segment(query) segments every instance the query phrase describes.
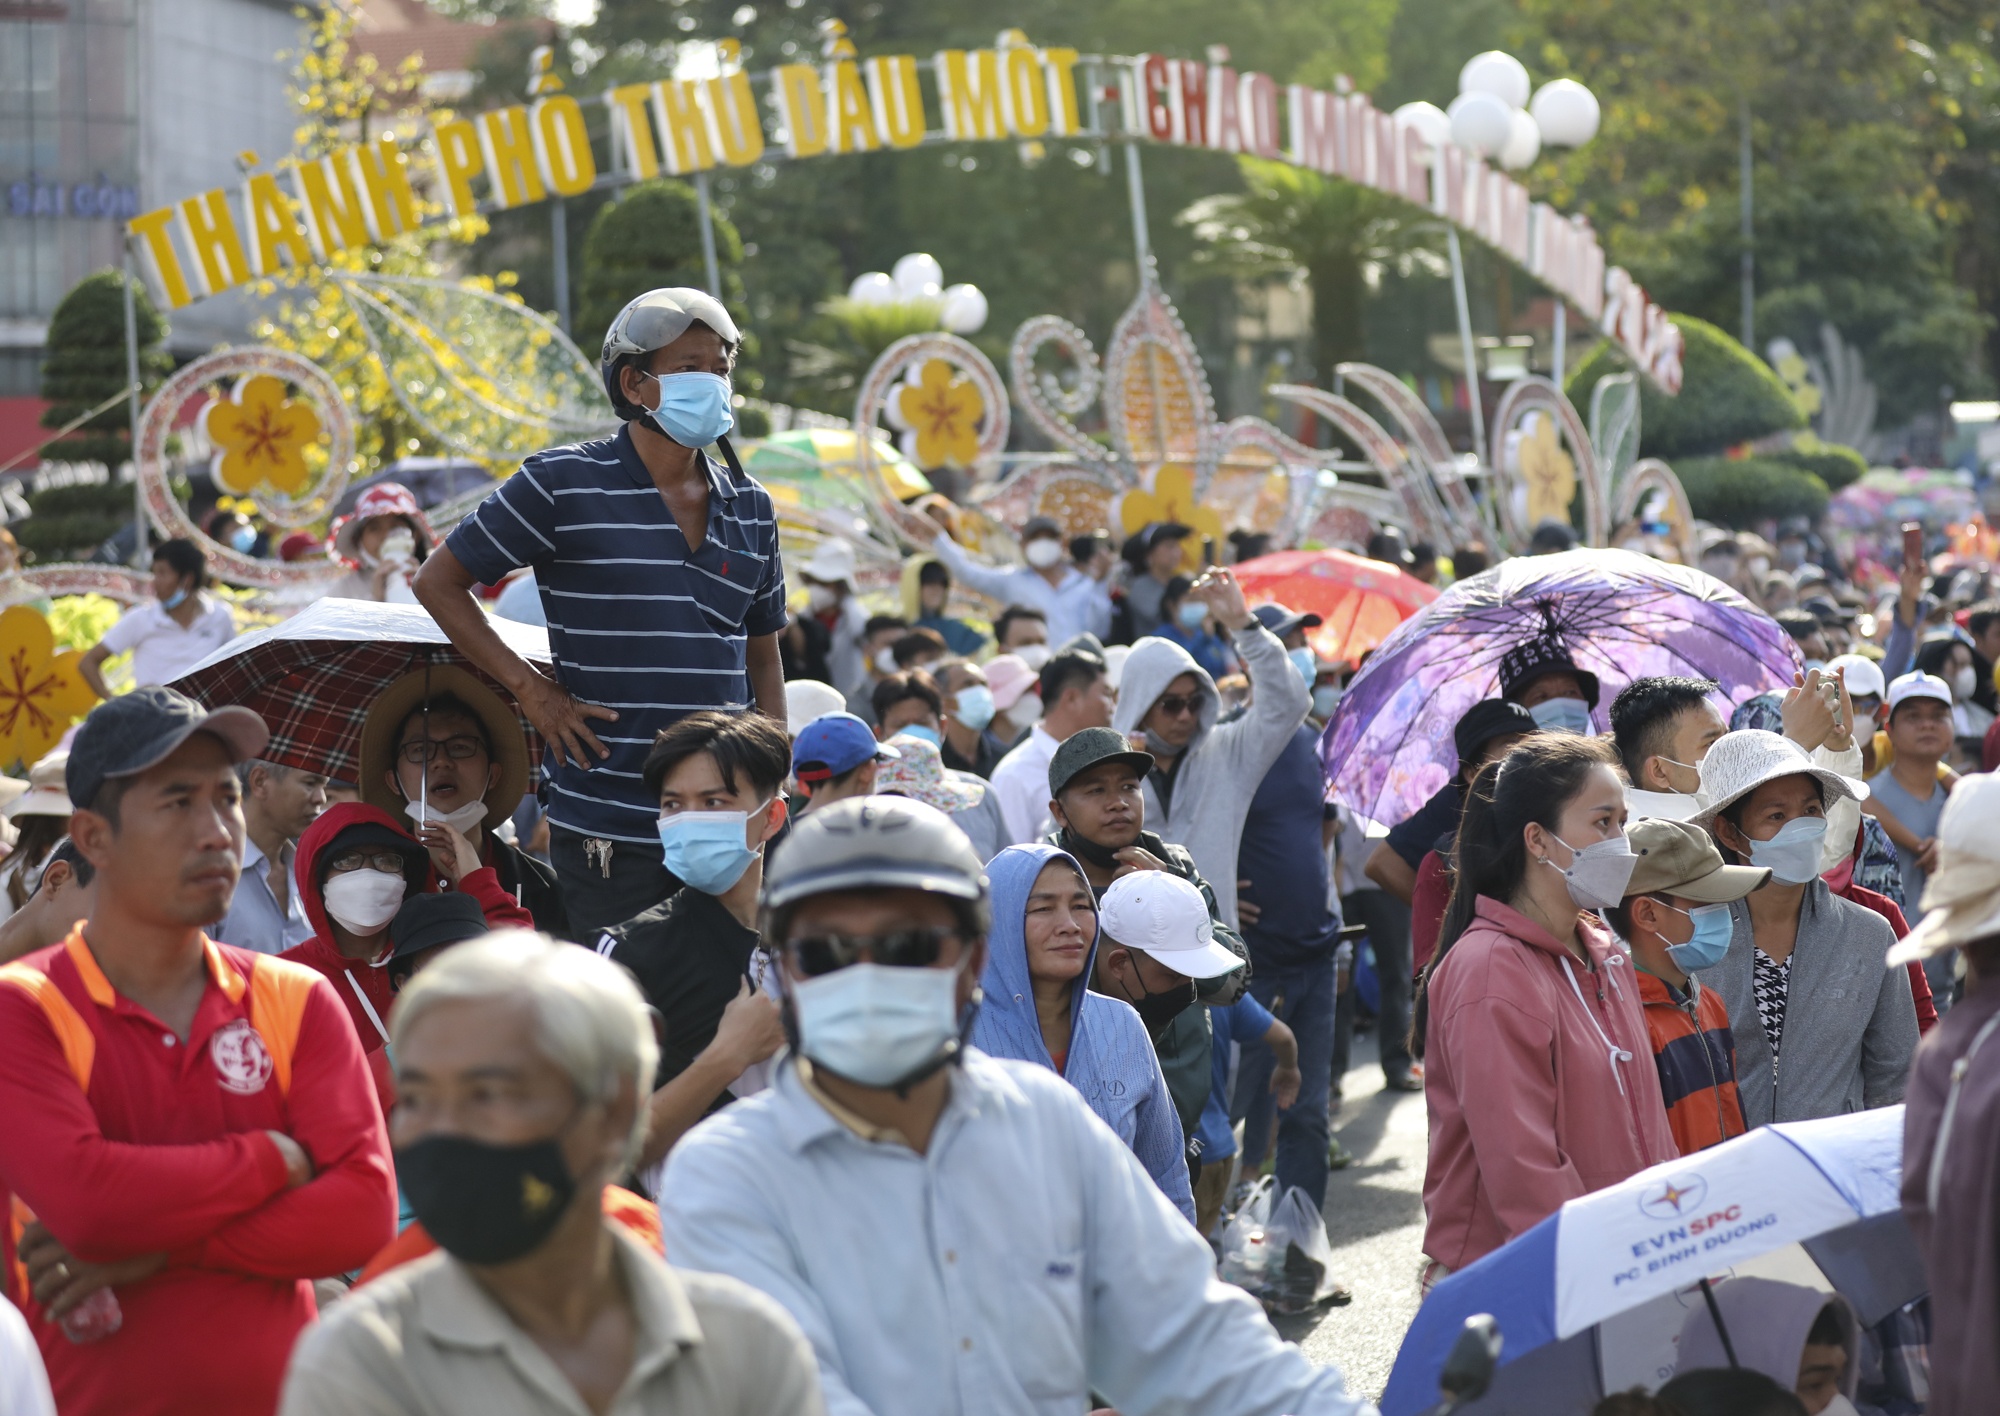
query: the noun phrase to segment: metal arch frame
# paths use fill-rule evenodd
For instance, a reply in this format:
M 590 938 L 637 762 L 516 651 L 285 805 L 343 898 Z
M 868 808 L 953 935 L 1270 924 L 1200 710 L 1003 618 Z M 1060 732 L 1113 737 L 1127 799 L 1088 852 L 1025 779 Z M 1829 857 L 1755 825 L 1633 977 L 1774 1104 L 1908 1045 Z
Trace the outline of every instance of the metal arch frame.
M 172 492 L 165 466 L 165 444 L 175 417 L 188 399 L 209 382 L 266 373 L 296 385 L 313 401 L 330 442 L 327 476 L 314 493 L 332 506 L 348 483 L 354 452 L 352 419 L 331 376 L 303 356 L 269 346 L 254 345 L 222 350 L 195 360 L 169 376 L 143 410 L 134 455 L 135 472 L 149 519 L 164 536 L 189 539 L 202 548 L 221 579 L 252 588 L 274 590 L 333 582 L 344 571 L 332 563 L 295 564 L 255 559 L 209 537 L 193 522 Z M 262 503 L 253 491 L 252 500 L 262 511 Z
M 1490 447 L 1504 447 L 1505 436 L 1527 412 L 1542 411 L 1553 417 L 1571 449 L 1584 502 L 1584 543 L 1590 546 L 1604 547 L 1610 535 L 1610 495 L 1588 431 L 1573 405 L 1552 381 L 1540 375 L 1530 375 L 1509 384 L 1494 409 Z M 1503 492 L 1495 497 L 1503 525 L 1507 525 L 1518 542 L 1524 542 L 1533 529 L 1515 526 L 1510 499 Z
M 1071 419 L 1095 403 L 1103 391 L 1104 371 L 1094 346 L 1082 328 L 1059 316 L 1044 315 L 1031 318 L 1018 328 L 1010 343 L 1008 359 L 1015 400 L 1021 405 L 1029 423 L 1062 448 L 1092 462 L 1107 460 L 1107 449 L 1080 430 Z M 1066 355 L 1079 376 L 1076 390 L 1065 392 L 1052 376 L 1035 371 L 1034 358 L 1048 344 Z
M 1694 518 L 1684 486 L 1669 464 L 1657 458 L 1643 458 L 1632 464 L 1616 495 L 1613 528 L 1624 525 L 1634 519 L 1645 496 L 1656 491 L 1666 493 L 1674 505 L 1681 532 L 1675 543 L 1682 556 L 1682 563 L 1691 567 L 1698 566 L 1698 548 L 1694 532 Z
M 874 435 L 885 409 L 890 388 L 908 369 L 933 359 L 942 359 L 969 377 L 984 400 L 983 425 L 972 468 L 988 466 L 1005 450 L 1011 425 L 1005 385 L 997 369 L 977 347 L 963 337 L 941 331 L 904 336 L 883 350 L 865 374 L 856 397 L 853 428 L 856 438 L 856 462 L 874 500 L 873 509 L 893 536 L 910 539 L 897 522 L 902 506 L 890 490 L 876 457 Z
M 1162 428 L 1160 456 L 1141 460 L 1125 438 L 1124 376 L 1128 362 L 1146 345 L 1156 346 L 1175 364 L 1195 398 L 1194 416 L 1196 441 L 1193 492 L 1197 499 L 1206 495 L 1218 459 L 1216 418 L 1212 390 L 1192 341 L 1151 265 L 1145 269 L 1140 291 L 1115 324 L 1106 357 L 1102 401 L 1111 440 L 1134 470 L 1181 460 L 1168 455 Z
M 1304 408 L 1327 420 L 1361 447 L 1364 455 L 1380 469 L 1391 490 L 1399 496 L 1407 510 L 1413 530 L 1438 544 L 1451 544 L 1450 520 L 1428 478 L 1415 466 L 1403 448 L 1376 419 L 1348 399 L 1309 385 L 1277 384 L 1267 390 L 1270 395 Z
M 1490 506 L 1482 507 L 1462 477 L 1458 462 L 1441 427 L 1427 406 L 1396 376 L 1378 366 L 1356 362 L 1337 364 L 1336 375 L 1373 396 L 1404 430 L 1406 450 L 1413 450 L 1419 455 L 1412 459 L 1419 471 L 1429 476 L 1449 514 L 1469 528 L 1478 526 L 1497 539 L 1500 527 Z

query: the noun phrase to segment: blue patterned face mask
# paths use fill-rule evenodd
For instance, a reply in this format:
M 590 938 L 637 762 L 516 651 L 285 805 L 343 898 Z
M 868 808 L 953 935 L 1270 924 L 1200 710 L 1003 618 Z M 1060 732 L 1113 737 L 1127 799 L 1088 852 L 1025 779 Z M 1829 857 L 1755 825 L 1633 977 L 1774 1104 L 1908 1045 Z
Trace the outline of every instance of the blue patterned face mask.
M 698 371 L 652 376 L 660 387 L 660 403 L 656 409 L 646 410 L 645 417 L 664 435 L 684 447 L 699 448 L 708 446 L 734 428 L 730 382 L 722 376 Z

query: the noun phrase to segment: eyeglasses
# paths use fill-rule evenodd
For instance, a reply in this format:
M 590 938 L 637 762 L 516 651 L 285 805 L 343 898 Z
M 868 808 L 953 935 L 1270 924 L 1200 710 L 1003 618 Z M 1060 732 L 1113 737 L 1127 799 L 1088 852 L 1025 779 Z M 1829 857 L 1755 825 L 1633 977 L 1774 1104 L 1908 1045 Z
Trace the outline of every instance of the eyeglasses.
M 958 938 L 958 930 L 951 928 L 910 929 L 872 936 L 828 934 L 793 939 L 786 944 L 803 975 L 815 977 L 850 966 L 864 950 L 873 963 L 896 967 L 931 967 L 939 961 L 945 940 Z
M 1203 696 L 1198 692 L 1186 695 L 1165 695 L 1156 700 L 1155 708 L 1168 717 L 1177 717 L 1185 713 L 1198 713 Z
M 401 744 L 397 750 L 403 760 L 412 764 L 428 763 L 436 760 L 440 750 L 450 759 L 460 761 L 487 754 L 488 749 L 482 739 L 469 735 L 456 735 L 440 740 L 415 740 Z
M 385 849 L 379 850 L 353 849 L 330 858 L 328 869 L 330 873 L 344 873 L 364 869 L 374 869 L 388 874 L 403 875 L 405 868 L 405 858 L 400 852 Z

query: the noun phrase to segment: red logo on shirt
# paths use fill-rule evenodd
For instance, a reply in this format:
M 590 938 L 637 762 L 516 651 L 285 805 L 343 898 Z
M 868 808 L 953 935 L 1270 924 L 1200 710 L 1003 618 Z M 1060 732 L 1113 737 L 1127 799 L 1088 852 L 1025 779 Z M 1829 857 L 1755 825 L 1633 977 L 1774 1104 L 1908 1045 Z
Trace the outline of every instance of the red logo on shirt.
M 262 1090 L 272 1075 L 273 1063 L 260 1036 L 246 1020 L 238 1019 L 217 1031 L 212 1038 L 210 1051 L 221 1085 L 227 1090 L 242 1095 L 254 1095 Z

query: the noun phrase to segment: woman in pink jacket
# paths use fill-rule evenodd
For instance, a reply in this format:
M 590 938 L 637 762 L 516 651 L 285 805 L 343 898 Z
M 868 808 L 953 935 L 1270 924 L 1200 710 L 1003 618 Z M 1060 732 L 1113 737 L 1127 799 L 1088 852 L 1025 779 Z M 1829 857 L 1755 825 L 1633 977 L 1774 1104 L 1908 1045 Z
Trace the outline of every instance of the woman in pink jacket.
M 1430 1152 L 1425 1186 L 1427 1282 L 1468 1265 L 1550 1215 L 1563 1203 L 1677 1156 L 1651 1054 L 1639 992 L 1629 961 L 1591 911 L 1619 903 L 1633 867 L 1621 778 L 1607 740 L 1548 733 L 1529 738 L 1475 778 L 1457 837 L 1454 889 L 1417 1005 L 1415 1035 L 1425 1060 Z

